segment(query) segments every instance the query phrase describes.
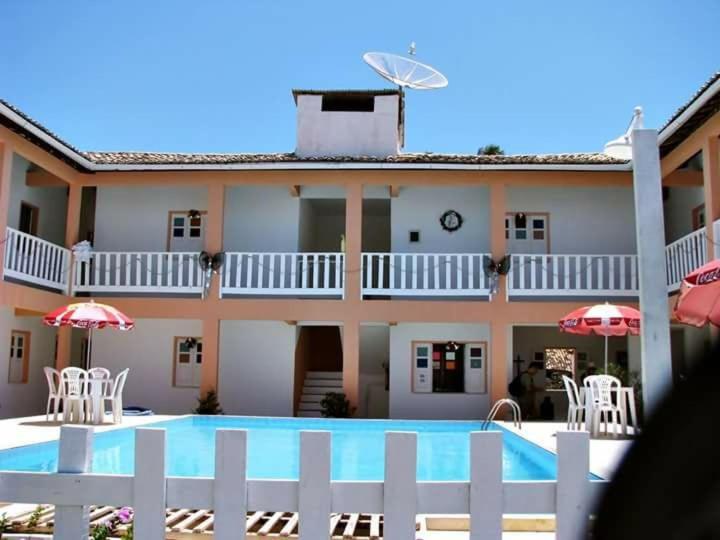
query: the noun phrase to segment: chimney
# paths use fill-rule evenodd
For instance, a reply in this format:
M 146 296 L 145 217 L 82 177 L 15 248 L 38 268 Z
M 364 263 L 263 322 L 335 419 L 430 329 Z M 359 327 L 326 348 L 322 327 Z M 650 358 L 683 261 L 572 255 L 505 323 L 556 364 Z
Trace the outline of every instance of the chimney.
M 292 90 L 297 109 L 297 129 L 296 154 L 300 157 L 327 157 L 344 156 L 384 158 L 398 154 L 404 143 L 404 99 L 401 90 Z

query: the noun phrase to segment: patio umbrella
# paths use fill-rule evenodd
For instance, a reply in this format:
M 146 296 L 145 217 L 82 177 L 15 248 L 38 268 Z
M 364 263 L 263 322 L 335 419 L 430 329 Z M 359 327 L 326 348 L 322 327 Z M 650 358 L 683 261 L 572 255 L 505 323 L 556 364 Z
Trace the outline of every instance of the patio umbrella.
M 93 330 L 108 327 L 121 330 L 131 330 L 134 326 L 134 321 L 112 306 L 91 302 L 79 303 L 74 303 L 57 309 L 45 315 L 42 322 L 49 326 L 69 326 L 88 330 L 87 363 L 87 368 L 91 368 L 91 350 Z
M 583 335 L 595 334 L 605 337 L 605 370 L 607 373 L 608 361 L 608 336 L 640 335 L 640 312 L 632 307 L 615 305 L 606 303 L 581 308 L 572 312 L 559 321 L 560 330 L 569 333 Z
M 678 297 L 674 309 L 674 316 L 680 322 L 697 327 L 701 327 L 709 323 L 720 326 L 720 260 L 714 260 L 702 266 L 689 274 L 683 279 Z

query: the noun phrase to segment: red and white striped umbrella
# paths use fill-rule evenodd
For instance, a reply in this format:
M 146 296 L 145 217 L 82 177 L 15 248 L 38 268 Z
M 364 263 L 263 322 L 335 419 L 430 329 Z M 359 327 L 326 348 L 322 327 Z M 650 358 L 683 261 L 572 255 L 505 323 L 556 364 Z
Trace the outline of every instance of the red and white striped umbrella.
M 47 326 L 71 326 L 76 328 L 91 329 L 97 329 L 109 327 L 121 330 L 131 330 L 134 326 L 134 321 L 114 307 L 104 304 L 96 303 L 92 301 L 84 303 L 74 303 L 57 309 L 45 315 L 43 321 Z
M 687 275 L 683 280 L 674 309 L 674 316 L 680 322 L 702 328 L 708 322 L 720 327 L 720 260 L 713 260 Z
M 92 301 L 81 303 L 74 303 L 57 309 L 45 315 L 43 319 L 44 324 L 50 326 L 69 326 L 88 330 L 88 342 L 86 367 L 90 369 L 91 363 L 92 333 L 94 329 L 100 329 L 108 327 L 121 330 L 131 330 L 135 325 L 134 321 L 114 307 L 104 304 L 96 303 Z
M 627 306 L 620 306 L 606 303 L 592 306 L 586 306 L 572 312 L 559 321 L 560 330 L 569 333 L 583 335 L 589 335 L 593 334 L 605 337 L 605 368 L 607 372 L 607 336 L 639 335 L 641 314 L 637 309 Z

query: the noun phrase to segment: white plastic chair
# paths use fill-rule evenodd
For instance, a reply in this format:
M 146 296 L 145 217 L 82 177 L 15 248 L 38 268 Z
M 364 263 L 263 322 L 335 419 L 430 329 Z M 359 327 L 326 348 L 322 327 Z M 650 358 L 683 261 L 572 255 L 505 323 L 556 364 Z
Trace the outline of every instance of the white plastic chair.
M 81 368 L 73 367 L 67 367 L 62 370 L 60 374 L 64 421 L 67 422 L 71 421 L 75 412 L 77 415 L 77 422 L 84 423 L 85 419 L 86 410 L 89 406 L 89 401 L 87 379 L 87 372 Z
M 578 387 L 575 381 L 564 375 L 562 377 L 568 397 L 568 404 L 567 427 L 568 430 L 580 430 L 585 411 L 585 407 L 580 398 Z
M 122 416 L 123 406 L 122 395 L 129 369 L 125 369 L 116 376 L 111 393 L 111 395 L 103 398 L 103 412 L 105 408 L 105 402 L 110 402 L 111 404 L 114 423 L 122 423 Z
M 623 409 L 617 404 L 613 403 L 613 395 L 620 396 L 620 391 L 622 387 L 620 380 L 615 377 L 607 375 L 595 375 L 586 378 L 585 385 L 590 387 L 590 399 L 592 399 L 591 426 L 592 425 L 592 434 L 598 434 L 601 422 L 604 420 L 604 429 L 606 433 L 610 433 L 608 429 L 610 418 L 612 418 L 612 432 L 614 437 L 617 437 L 617 428 L 624 426 L 626 422 Z M 586 400 L 589 398 L 586 394 Z
M 48 397 L 46 409 L 46 421 L 49 421 L 49 414 L 52 405 L 53 408 L 53 421 L 57 422 L 59 412 L 59 408 L 62 398 L 62 388 L 60 382 L 60 372 L 51 367 L 44 367 L 44 372 L 48 385 Z

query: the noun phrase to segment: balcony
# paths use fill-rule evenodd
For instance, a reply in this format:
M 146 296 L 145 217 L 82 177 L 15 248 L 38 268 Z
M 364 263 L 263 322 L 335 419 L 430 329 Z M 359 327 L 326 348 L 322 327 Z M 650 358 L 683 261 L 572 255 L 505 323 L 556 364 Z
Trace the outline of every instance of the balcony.
M 4 277 L 60 292 L 67 292 L 72 265 L 72 254 L 69 250 L 26 233 L 7 227 L 4 261 L 3 260 Z
M 404 297 L 490 297 L 490 282 L 483 269 L 483 263 L 488 254 L 432 254 L 410 253 L 364 253 L 362 257 L 362 294 L 364 298 L 379 296 Z
M 343 253 L 245 253 L 231 252 L 226 254 L 220 291 L 221 296 L 279 296 L 344 298 L 344 285 L 345 259 Z
M 665 251 L 665 256 L 667 272 L 668 290 L 671 293 L 678 290 L 684 276 L 701 266 L 707 262 L 707 236 L 706 229 L 702 228 L 682 237 L 666 246 Z M 715 231 L 715 238 L 718 238 L 720 220 L 714 223 Z
M 521 297 L 636 297 L 638 293 L 637 255 L 599 255 L 513 254 L 507 284 L 507 298 Z

